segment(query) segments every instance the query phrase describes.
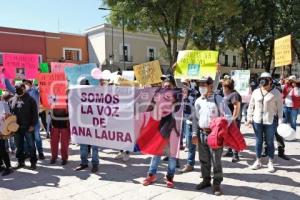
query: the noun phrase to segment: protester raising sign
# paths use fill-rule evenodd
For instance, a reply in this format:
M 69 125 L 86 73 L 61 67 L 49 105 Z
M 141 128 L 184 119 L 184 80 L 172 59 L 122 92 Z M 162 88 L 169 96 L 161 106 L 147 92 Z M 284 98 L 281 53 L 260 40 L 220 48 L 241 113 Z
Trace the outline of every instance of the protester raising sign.
M 139 84 L 140 83 L 142 85 L 149 85 L 159 83 L 161 82 L 161 77 L 162 75 L 161 68 L 158 60 L 155 61 L 149 62 L 138 65 L 137 65 L 133 67 L 135 76 Z
M 105 87 L 92 86 L 88 87 L 71 89 L 69 95 L 69 105 L 70 129 L 73 142 L 81 144 L 89 144 L 104 147 L 124 150 L 133 151 L 135 138 L 134 125 L 134 104 L 133 106 L 134 91 L 134 87 Z
M 65 73 L 68 81 L 68 84 L 71 86 L 79 85 L 81 80 L 84 79 L 88 81 L 89 83 L 89 85 L 99 85 L 99 81 L 94 79 L 91 75 L 92 68 L 93 69 L 97 67 L 96 64 L 92 63 L 88 63 L 90 64 L 76 65 L 72 67 L 66 67 L 64 70 Z
M 250 70 L 234 70 L 232 71 L 231 72 L 231 76 L 235 83 L 235 89 L 240 95 L 245 96 L 249 95 L 249 91 L 250 87 L 249 85 L 250 77 Z
M 151 88 L 139 89 L 132 87 L 120 87 L 110 86 L 106 87 L 84 86 L 70 89 L 69 98 L 70 126 L 73 143 L 87 144 L 116 149 L 132 151 L 134 148 L 144 154 L 157 155 L 161 155 L 165 154 L 175 157 L 179 157 L 180 139 L 182 113 L 181 98 L 181 90 L 175 90 L 156 88 Z
M 55 108 L 66 108 L 67 106 L 67 82 L 64 73 L 40 73 L 38 77 L 41 100 L 41 104 L 46 108 L 50 109 Z
M 73 63 L 66 63 L 56 62 L 52 62 L 50 63 L 51 67 L 51 72 L 57 73 L 62 72 L 64 72 L 65 67 L 71 67 L 77 65 Z
M 22 54 L 7 53 L 3 54 L 3 65 L 5 69 L 4 73 L 6 78 L 11 79 L 32 79 L 36 78 L 38 74 L 39 62 L 39 55 L 35 54 Z
M 291 39 L 291 35 L 289 35 L 275 40 L 274 48 L 275 54 L 275 67 L 279 67 L 287 65 L 292 64 L 292 52 Z
M 214 79 L 217 71 L 218 53 L 217 51 L 202 51 L 190 50 L 186 50 L 184 51 L 179 51 L 176 68 L 175 71 L 175 78 L 182 79 L 199 79 L 203 76 L 209 76 Z

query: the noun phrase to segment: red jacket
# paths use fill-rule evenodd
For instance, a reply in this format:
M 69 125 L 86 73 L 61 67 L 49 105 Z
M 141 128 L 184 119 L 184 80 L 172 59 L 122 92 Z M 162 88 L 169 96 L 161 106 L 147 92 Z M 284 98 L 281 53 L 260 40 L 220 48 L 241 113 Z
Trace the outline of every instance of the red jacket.
M 235 122 L 231 123 L 229 127 L 228 128 L 228 123 L 226 118 L 222 117 L 220 117 L 213 120 L 212 121 L 210 125 L 210 129 L 213 131 L 208 135 L 207 143 L 212 149 L 216 149 L 221 147 L 223 146 L 227 146 L 239 152 L 240 151 L 244 150 L 246 147 L 246 143 L 242 134 L 237 126 Z

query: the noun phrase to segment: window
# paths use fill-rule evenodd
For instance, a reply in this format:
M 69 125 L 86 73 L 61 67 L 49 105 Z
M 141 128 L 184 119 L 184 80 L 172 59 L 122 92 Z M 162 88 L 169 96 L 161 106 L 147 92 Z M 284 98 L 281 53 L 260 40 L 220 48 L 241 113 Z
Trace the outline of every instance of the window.
M 225 54 L 225 64 L 224 62 L 225 67 L 228 67 L 228 55 Z
M 132 58 L 131 60 L 130 53 L 130 46 L 128 44 L 124 44 L 124 57 L 123 54 L 123 43 L 120 43 L 120 61 L 123 61 L 125 57 L 125 62 L 131 62 Z
M 155 60 L 156 49 L 152 47 L 148 47 L 147 53 L 147 57 L 148 61 L 152 61 Z
M 81 61 L 82 59 L 82 54 L 81 49 L 69 48 L 63 48 L 63 57 L 65 60 L 76 61 Z
M 236 67 L 237 66 L 236 61 L 236 56 L 233 56 L 233 62 L 232 67 Z

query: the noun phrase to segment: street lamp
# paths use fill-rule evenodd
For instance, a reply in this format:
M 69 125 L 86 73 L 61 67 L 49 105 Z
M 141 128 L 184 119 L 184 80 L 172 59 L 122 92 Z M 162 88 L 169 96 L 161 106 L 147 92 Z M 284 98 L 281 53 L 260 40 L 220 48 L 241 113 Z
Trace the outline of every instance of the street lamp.
M 125 70 L 125 32 L 124 34 L 125 25 L 124 16 L 120 16 L 122 17 L 122 34 L 123 46 L 122 44 L 123 48 L 122 48 L 123 50 L 123 70 Z M 100 10 L 113 11 L 119 11 L 117 10 L 111 9 L 102 7 L 97 8 Z

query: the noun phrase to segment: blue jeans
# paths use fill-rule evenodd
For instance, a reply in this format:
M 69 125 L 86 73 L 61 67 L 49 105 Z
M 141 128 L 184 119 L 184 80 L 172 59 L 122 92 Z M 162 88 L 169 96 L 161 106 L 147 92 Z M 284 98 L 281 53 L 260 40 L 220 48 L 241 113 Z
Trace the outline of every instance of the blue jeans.
M 155 175 L 157 172 L 158 166 L 161 160 L 161 156 L 153 156 L 151 160 L 151 161 L 148 173 L 150 175 Z M 168 166 L 167 174 L 168 176 L 172 176 L 173 177 L 175 173 L 176 167 L 176 158 L 172 157 L 169 157 Z
M 30 161 L 31 163 L 35 163 L 37 162 L 36 151 L 34 140 L 34 133 L 32 132 L 28 132 L 26 129 L 20 128 L 15 135 L 15 140 L 17 148 L 16 157 L 17 158 L 19 163 L 23 163 L 25 161 L 24 140 L 24 138 L 27 142 L 28 148 L 28 150 L 30 154 Z
M 183 132 L 185 136 L 188 149 L 188 155 L 187 164 L 191 166 L 194 166 L 195 164 L 196 144 L 195 146 L 192 142 L 192 136 L 191 125 L 187 124 L 185 120 L 183 123 Z
M 298 109 L 296 109 L 289 107 L 284 106 L 283 110 L 285 117 L 285 121 L 283 122 L 290 124 L 293 129 L 296 130 L 297 122 Z
M 80 153 L 81 165 L 88 165 L 88 145 L 82 144 L 80 144 Z M 98 166 L 99 164 L 98 151 L 98 147 L 96 146 L 92 146 L 92 161 L 91 161 L 93 166 Z
M 36 148 L 39 154 L 42 154 L 43 153 L 42 138 L 41 140 L 40 129 L 40 124 L 39 122 L 35 125 L 34 130 L 34 137 Z M 27 141 L 26 139 L 24 146 L 25 152 L 29 154 L 28 146 Z
M 257 158 L 261 158 L 261 157 L 263 146 L 264 136 L 266 141 L 267 147 L 267 152 L 266 152 L 269 157 L 269 158 L 273 159 L 274 157 L 274 153 L 275 149 L 274 144 L 274 138 L 276 130 L 275 124 L 273 121 L 273 124 L 269 125 L 259 123 L 255 123 L 254 121 L 253 126 L 256 138 L 256 156 Z

